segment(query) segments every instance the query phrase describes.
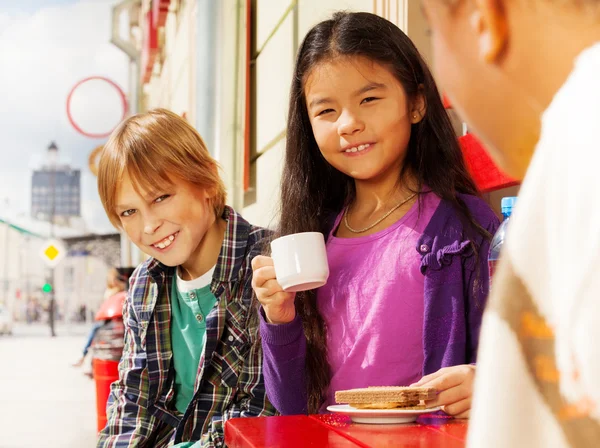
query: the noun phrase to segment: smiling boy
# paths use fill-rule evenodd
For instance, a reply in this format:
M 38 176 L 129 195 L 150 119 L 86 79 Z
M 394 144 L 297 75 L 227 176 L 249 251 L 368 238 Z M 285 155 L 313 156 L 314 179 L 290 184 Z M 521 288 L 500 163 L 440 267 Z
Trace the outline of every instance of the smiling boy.
M 112 223 L 123 230 L 135 245 L 151 257 L 134 271 L 124 311 L 125 348 L 119 367 L 119 380 L 113 384 L 107 408 L 108 423 L 99 436 L 98 447 L 177 447 L 222 446 L 224 421 L 231 417 L 271 415 L 275 412 L 266 398 L 263 382 L 260 344 L 254 344 L 257 330 L 250 284 L 252 275 L 251 260 L 259 251 L 265 231 L 249 224 L 231 208 L 225 205 L 226 194 L 216 163 L 211 157 L 200 135 L 183 119 L 168 110 L 156 109 L 129 118 L 116 129 L 103 150 L 99 165 L 98 183 L 101 200 Z

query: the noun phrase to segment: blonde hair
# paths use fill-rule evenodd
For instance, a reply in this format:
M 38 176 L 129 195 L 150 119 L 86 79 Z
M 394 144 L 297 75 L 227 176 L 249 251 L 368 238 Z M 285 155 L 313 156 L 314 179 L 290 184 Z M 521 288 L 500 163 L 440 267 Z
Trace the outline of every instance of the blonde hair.
M 203 140 L 197 131 L 185 120 L 171 111 L 159 108 L 130 117 L 122 122 L 113 132 L 101 153 L 98 169 L 98 190 L 104 208 L 112 224 L 121 228 L 120 219 L 116 212 L 116 197 L 120 182 L 125 173 L 129 176 L 134 187 L 138 193 L 142 189 L 152 192 L 156 191 L 158 185 L 171 184 L 173 178 L 185 181 L 208 192 L 212 206 L 217 217 L 221 216 L 225 205 L 226 195 L 224 184 L 219 175 L 217 162 L 212 158 Z

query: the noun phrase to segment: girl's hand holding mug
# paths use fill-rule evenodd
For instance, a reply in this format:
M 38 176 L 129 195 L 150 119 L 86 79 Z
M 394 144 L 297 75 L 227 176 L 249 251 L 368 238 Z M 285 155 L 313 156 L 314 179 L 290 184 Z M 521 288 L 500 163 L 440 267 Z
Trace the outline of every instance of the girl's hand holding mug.
M 294 301 L 296 292 L 310 290 L 323 286 L 328 278 L 329 272 L 325 242 L 323 234 L 319 232 L 305 232 L 283 236 L 271 241 L 271 251 L 272 257 L 262 256 L 255 257 L 252 262 L 253 274 L 252 286 L 264 310 L 268 322 L 274 324 L 282 324 L 291 322 L 296 316 Z
M 275 271 L 273 258 L 265 256 L 256 256 L 252 261 L 253 277 L 252 282 L 252 286 L 255 293 L 264 310 L 267 322 L 274 324 L 283 324 L 291 322 L 295 318 L 296 314 L 294 303 L 295 297 L 295 292 L 286 292 L 277 281 Z

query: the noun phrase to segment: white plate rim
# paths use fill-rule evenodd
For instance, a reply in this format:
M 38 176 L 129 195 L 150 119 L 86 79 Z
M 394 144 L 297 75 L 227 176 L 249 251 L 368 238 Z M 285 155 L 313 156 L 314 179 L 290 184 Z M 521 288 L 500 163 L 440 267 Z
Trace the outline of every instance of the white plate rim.
M 376 417 L 377 416 L 399 416 L 420 415 L 440 411 L 442 407 L 438 407 L 423 409 L 414 409 L 410 410 L 402 409 L 357 409 L 347 405 L 331 405 L 327 407 L 327 410 L 331 412 L 340 414 L 369 417 L 370 416 Z

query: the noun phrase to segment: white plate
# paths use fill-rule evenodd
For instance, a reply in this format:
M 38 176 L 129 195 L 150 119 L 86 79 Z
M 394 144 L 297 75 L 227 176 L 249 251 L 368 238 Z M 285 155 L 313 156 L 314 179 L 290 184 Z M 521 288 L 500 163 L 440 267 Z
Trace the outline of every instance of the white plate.
M 326 408 L 331 412 L 349 416 L 354 423 L 379 424 L 388 424 L 407 423 L 414 422 L 420 415 L 438 411 L 442 408 L 438 407 L 419 410 L 387 409 L 382 410 L 362 409 L 357 409 L 348 405 L 331 405 Z

